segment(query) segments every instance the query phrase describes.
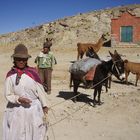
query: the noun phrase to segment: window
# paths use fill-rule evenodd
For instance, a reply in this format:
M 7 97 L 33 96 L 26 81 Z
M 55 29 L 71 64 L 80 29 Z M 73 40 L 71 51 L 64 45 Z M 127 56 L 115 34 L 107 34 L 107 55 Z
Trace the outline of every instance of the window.
M 121 42 L 133 42 L 133 27 L 131 26 L 122 26 L 121 29 Z

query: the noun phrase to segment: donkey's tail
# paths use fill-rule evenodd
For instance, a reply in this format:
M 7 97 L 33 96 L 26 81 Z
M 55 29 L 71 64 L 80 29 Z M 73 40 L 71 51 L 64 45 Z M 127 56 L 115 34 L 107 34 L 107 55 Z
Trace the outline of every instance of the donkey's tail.
M 70 90 L 71 88 L 73 85 L 72 86 L 73 79 L 72 78 L 72 74 L 70 72 L 70 81 L 69 86 Z

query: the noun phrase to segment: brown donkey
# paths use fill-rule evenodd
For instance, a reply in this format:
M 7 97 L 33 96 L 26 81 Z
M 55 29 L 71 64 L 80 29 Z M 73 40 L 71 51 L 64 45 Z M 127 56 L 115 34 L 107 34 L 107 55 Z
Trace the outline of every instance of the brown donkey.
M 136 63 L 128 61 L 129 60 L 124 60 L 125 76 L 127 77 L 125 78 L 127 85 L 128 83 L 128 78 L 130 71 L 132 74 L 136 74 L 136 79 L 135 86 L 137 86 L 137 83 L 140 78 L 140 63 Z
M 96 44 L 90 43 L 77 43 L 77 49 L 78 55 L 77 56 L 77 60 L 79 60 L 79 56 L 82 60 L 84 54 L 86 53 L 84 52 L 87 52 L 89 48 L 93 48 L 94 52 L 97 53 L 103 45 L 103 43 L 107 40 L 107 36 L 109 36 L 109 33 L 105 33 L 107 34 L 102 34 L 102 35 Z

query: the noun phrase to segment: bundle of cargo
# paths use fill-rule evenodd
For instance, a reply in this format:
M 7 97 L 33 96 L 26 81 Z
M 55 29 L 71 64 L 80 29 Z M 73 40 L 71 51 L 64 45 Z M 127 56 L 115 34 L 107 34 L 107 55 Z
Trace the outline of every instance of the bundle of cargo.
M 97 59 L 93 58 L 87 58 L 85 59 L 79 60 L 75 62 L 70 66 L 69 71 L 70 73 L 74 74 L 78 74 L 78 75 L 82 74 L 83 75 L 87 73 L 91 68 L 101 63 L 101 61 Z

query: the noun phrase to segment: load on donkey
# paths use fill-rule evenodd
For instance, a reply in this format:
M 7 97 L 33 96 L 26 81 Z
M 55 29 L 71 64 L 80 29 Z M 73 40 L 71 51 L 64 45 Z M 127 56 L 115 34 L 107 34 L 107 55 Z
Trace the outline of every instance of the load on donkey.
M 81 83 L 85 84 L 92 83 L 92 88 L 94 88 L 94 94 L 93 101 L 93 105 L 96 105 L 96 103 L 101 104 L 101 99 L 100 99 L 102 87 L 108 77 L 109 73 L 113 74 L 119 79 L 123 80 L 124 78 L 124 63 L 120 56 L 115 49 L 114 54 L 112 54 L 109 50 L 110 57 L 111 55 L 111 60 L 107 61 L 101 61 L 97 59 L 93 58 L 88 58 L 86 59 L 91 59 L 89 60 L 93 63 L 88 64 L 86 63 L 86 65 L 91 65 L 84 71 L 81 69 L 84 68 L 82 64 L 85 64 L 82 62 L 82 63 L 80 68 L 77 68 L 77 70 L 74 69 L 76 69 L 75 67 L 77 64 L 78 63 L 85 60 L 84 59 L 79 61 L 77 61 L 70 66 L 70 82 L 74 81 L 73 82 L 73 90 L 75 98 L 74 99 L 75 103 L 78 98 L 78 91 L 77 93 L 78 88 Z M 94 73 L 94 77 L 90 76 L 88 78 L 89 71 Z M 96 67 L 96 69 L 95 71 L 91 71 L 95 68 L 92 67 Z M 98 94 L 98 99 L 96 102 L 96 97 Z M 86 60 L 86 62 L 90 62 L 88 61 Z M 89 78 L 91 79 L 88 79 Z

